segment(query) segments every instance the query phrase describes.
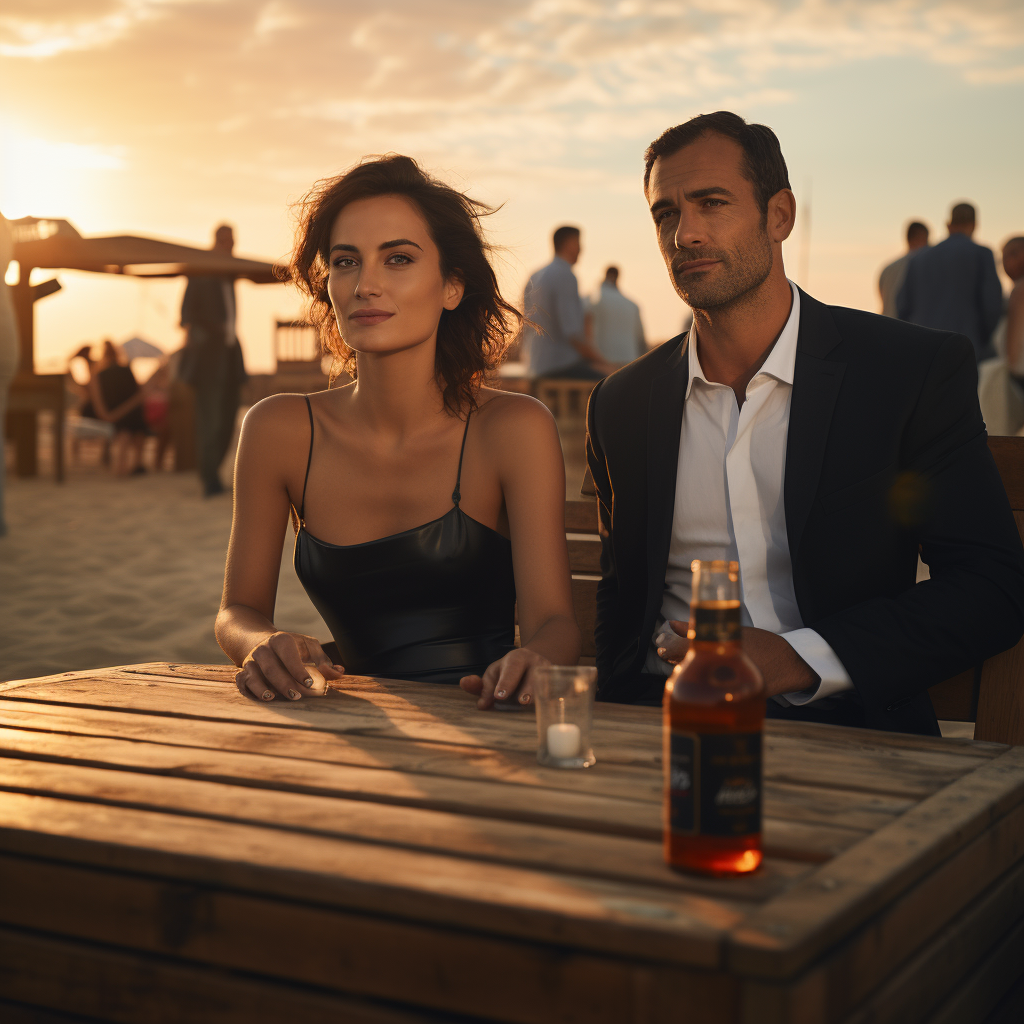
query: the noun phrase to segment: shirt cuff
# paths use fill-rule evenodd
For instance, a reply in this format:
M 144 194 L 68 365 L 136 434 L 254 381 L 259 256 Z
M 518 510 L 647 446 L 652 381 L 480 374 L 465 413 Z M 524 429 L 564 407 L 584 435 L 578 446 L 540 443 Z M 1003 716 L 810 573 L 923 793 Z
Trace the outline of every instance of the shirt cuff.
M 779 635 L 786 640 L 807 665 L 819 676 L 820 682 L 803 690 L 780 695 L 789 705 L 804 705 L 853 688 L 853 683 L 837 655 L 820 635 L 810 628 L 802 628 Z

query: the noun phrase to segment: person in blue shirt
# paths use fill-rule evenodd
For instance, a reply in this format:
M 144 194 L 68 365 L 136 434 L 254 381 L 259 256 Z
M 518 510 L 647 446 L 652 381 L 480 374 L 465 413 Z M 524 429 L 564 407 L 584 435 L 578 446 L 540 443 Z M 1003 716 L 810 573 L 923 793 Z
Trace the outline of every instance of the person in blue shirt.
M 580 229 L 572 226 L 561 226 L 553 234 L 554 257 L 550 263 L 533 274 L 529 280 L 524 293 L 524 315 L 540 330 L 530 332 L 529 351 L 529 367 L 532 376 L 569 379 L 600 380 L 613 369 L 593 346 L 587 335 L 583 307 L 572 267 L 578 260 L 581 250 Z
M 959 203 L 952 208 L 947 239 L 933 247 L 920 250 L 910 261 L 896 302 L 898 319 L 914 324 L 967 336 L 972 342 L 978 362 L 995 356 L 991 336 L 1003 313 L 1003 296 L 992 250 L 971 240 L 976 226 L 976 210 L 970 203 Z

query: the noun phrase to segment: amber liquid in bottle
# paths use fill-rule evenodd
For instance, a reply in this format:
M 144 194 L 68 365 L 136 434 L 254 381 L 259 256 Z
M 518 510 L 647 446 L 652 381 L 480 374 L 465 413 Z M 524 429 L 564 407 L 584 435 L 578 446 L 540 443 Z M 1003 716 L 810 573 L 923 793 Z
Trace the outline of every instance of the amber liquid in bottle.
M 670 867 L 713 874 L 737 874 L 755 870 L 761 862 L 762 742 L 765 702 L 763 682 L 756 666 L 743 654 L 737 562 L 694 562 L 688 653 L 669 677 L 664 696 L 664 854 Z

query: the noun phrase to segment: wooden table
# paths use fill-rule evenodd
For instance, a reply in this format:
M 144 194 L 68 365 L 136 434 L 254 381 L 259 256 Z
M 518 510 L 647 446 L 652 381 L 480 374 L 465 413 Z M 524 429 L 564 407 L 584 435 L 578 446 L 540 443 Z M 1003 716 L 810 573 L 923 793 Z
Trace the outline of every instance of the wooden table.
M 572 773 L 537 766 L 532 713 L 479 713 L 461 691 L 412 683 L 354 678 L 324 699 L 259 704 L 238 696 L 226 667 L 155 664 L 0 684 L 0 1016 L 6 1024 L 86 1018 L 124 1022 L 342 1022 L 503 1021 L 530 1024 L 660 1024 L 664 1022 L 1017 1024 L 1024 1013 L 1024 747 L 771 722 L 767 730 L 766 863 L 756 875 L 731 881 L 682 876 L 663 867 L 660 848 L 660 729 L 657 709 L 598 706 L 594 769 Z

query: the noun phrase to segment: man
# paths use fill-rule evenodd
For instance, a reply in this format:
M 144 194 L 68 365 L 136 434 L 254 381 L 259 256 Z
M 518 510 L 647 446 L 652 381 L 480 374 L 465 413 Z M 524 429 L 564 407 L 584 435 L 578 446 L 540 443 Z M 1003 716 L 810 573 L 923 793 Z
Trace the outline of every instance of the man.
M 552 262 L 534 273 L 529 280 L 524 293 L 524 314 L 540 328 L 540 333 L 531 332 L 529 347 L 530 374 L 534 376 L 553 378 L 594 380 L 601 379 L 611 369 L 586 338 L 584 316 L 576 279 L 571 267 L 578 261 L 581 250 L 580 230 L 575 227 L 562 225 L 553 234 L 554 257 Z
M 228 277 L 201 276 L 189 279 L 182 303 L 181 324 L 187 331 L 186 345 L 182 353 L 178 376 L 194 387 L 196 402 L 196 430 L 199 470 L 204 496 L 209 497 L 225 492 L 218 470 L 232 439 L 239 402 L 240 388 L 246 377 L 242 353 L 236 334 L 236 310 L 233 278 Z M 216 230 L 213 251 L 231 256 L 234 244 L 233 229 L 223 223 Z
M 941 243 L 916 255 L 910 262 L 897 298 L 897 314 L 901 320 L 927 327 L 964 334 L 972 341 L 978 363 L 995 355 L 990 337 L 1002 314 L 1002 293 L 992 250 L 971 241 L 976 225 L 975 208 L 966 202 L 953 206 L 948 226 L 949 236 Z
M 881 271 L 879 279 L 879 291 L 882 302 L 882 315 L 897 318 L 896 299 L 903 282 L 910 259 L 920 250 L 929 246 L 929 229 L 922 222 L 914 221 L 909 224 L 906 231 L 907 249 L 906 253 L 888 265 Z
M 926 688 L 1014 644 L 1024 631 L 1024 553 L 986 438 L 978 405 L 974 357 L 967 339 L 910 326 L 875 314 L 824 305 L 790 284 L 783 268 L 782 244 L 793 228 L 796 205 L 777 138 L 769 129 L 721 111 L 667 130 L 647 150 L 645 188 L 660 247 L 677 292 L 695 312 L 694 327 L 597 384 L 588 409 L 588 459 L 598 495 L 603 551 L 595 633 L 601 700 L 658 702 L 670 664 L 685 652 L 692 559 L 729 558 L 740 562 L 745 648 L 764 676 L 771 716 L 930 734 L 939 732 Z M 919 545 L 932 578 L 915 586 Z
M 619 269 L 613 265 L 606 269 L 605 278 L 597 293 L 587 306 L 585 319 L 595 347 L 606 362 L 616 367 L 620 367 L 645 353 L 646 347 L 639 306 L 622 294 L 618 287 Z
M 1005 358 L 1011 374 L 1018 384 L 1024 387 L 1024 236 L 1018 236 L 1008 240 L 1004 245 L 1002 251 L 1003 270 L 1014 284 L 1007 301 L 1006 316 Z

